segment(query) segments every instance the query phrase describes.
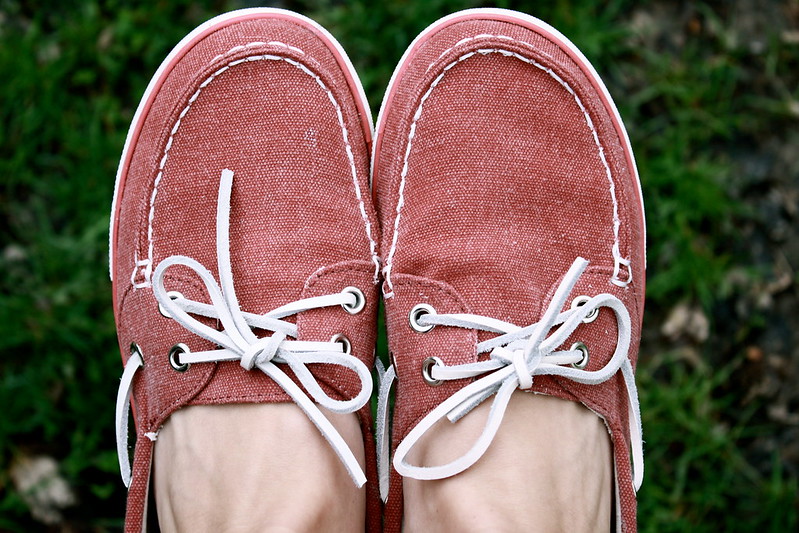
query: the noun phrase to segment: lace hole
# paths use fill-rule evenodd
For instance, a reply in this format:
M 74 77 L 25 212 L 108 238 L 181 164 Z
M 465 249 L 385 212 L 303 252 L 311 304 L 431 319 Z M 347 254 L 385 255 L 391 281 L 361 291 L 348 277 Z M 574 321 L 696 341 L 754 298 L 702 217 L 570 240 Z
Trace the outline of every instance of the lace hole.
M 167 296 L 172 300 L 182 299 L 185 298 L 183 294 L 178 291 L 168 291 Z M 163 316 L 171 319 L 172 317 L 167 311 L 161 303 L 159 303 L 158 306 L 159 313 Z
M 176 344 L 170 349 L 168 358 L 170 366 L 176 371 L 181 373 L 186 371 L 190 367 L 190 363 L 181 363 L 179 359 L 180 354 L 185 353 L 190 353 L 190 349 L 186 345 L 181 343 Z
M 435 325 L 425 325 L 419 324 L 418 320 L 423 316 L 429 314 L 437 314 L 434 308 L 428 304 L 420 303 L 412 308 L 409 314 L 409 319 L 410 327 L 415 331 L 421 333 L 427 332 L 433 329 Z
M 330 342 L 340 343 L 343 348 L 343 352 L 346 354 L 351 354 L 352 347 L 351 342 L 345 335 L 339 333 L 330 338 Z
M 443 365 L 443 361 L 439 358 L 434 356 L 432 356 L 425 359 L 422 364 L 421 371 L 424 380 L 428 385 L 433 386 L 437 386 L 441 385 L 442 381 L 432 377 L 432 367 L 438 365 Z
M 342 293 L 352 294 L 355 298 L 355 302 L 352 304 L 342 303 L 341 306 L 346 312 L 353 315 L 357 314 L 364 309 L 366 302 L 366 298 L 363 292 L 356 287 L 350 286 L 343 289 Z
M 584 305 L 591 300 L 591 297 L 584 295 L 582 295 L 577 297 L 573 300 L 571 305 L 571 309 L 576 309 Z M 595 308 L 583 319 L 583 323 L 590 323 L 597 319 L 599 313 L 599 309 Z
M 144 365 L 144 358 L 141 349 L 137 343 L 133 342 L 131 342 L 130 347 L 130 355 L 132 356 L 136 354 L 139 356 L 142 362 L 142 368 Z
M 571 366 L 577 369 L 584 369 L 588 366 L 589 360 L 589 351 L 587 347 L 584 343 L 580 342 L 576 342 L 571 346 L 570 350 L 579 350 L 582 354 L 582 359 L 576 363 L 572 363 Z

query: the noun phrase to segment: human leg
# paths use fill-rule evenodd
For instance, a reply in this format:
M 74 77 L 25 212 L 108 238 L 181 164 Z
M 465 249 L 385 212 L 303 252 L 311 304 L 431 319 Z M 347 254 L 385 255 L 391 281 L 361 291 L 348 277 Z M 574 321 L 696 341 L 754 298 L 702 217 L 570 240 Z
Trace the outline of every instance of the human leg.
M 192 406 L 174 413 L 162 428 L 155 451 L 154 486 L 159 522 L 163 531 L 237 531 L 352 532 L 364 530 L 365 491 L 356 487 L 333 452 L 305 414 L 292 404 L 240 404 L 234 405 Z M 329 418 L 363 465 L 363 439 L 357 418 L 353 415 L 330 414 Z
M 516 392 L 511 400 L 502 425 L 490 447 L 479 461 L 459 475 L 439 480 L 421 481 L 406 477 L 403 481 L 405 512 L 404 532 L 441 531 L 504 532 L 526 531 L 545 533 L 560 531 L 593 533 L 610 529 L 613 485 L 610 443 L 605 426 L 594 414 L 578 404 L 551 397 Z M 411 458 L 416 464 L 442 464 L 467 451 L 456 446 L 474 442 L 481 428 L 479 423 L 487 416 L 489 405 L 482 405 L 461 424 L 440 423 L 420 445 L 417 454 Z

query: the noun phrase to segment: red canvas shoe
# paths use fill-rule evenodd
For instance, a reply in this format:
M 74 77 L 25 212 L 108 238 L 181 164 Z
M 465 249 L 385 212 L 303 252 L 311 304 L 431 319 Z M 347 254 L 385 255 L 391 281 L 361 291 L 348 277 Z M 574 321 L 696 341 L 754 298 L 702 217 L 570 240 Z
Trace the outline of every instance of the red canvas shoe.
M 319 409 L 358 413 L 367 444 L 371 442 L 369 405 L 376 324 L 378 270 L 376 220 L 368 192 L 371 119 L 368 105 L 351 63 L 332 36 L 309 19 L 278 9 L 249 9 L 222 15 L 197 28 L 172 51 L 149 84 L 130 129 L 118 173 L 112 212 L 110 243 L 115 316 L 125 369 L 117 404 L 118 445 L 123 479 L 130 486 L 125 529 L 140 532 L 146 524 L 153 451 L 160 428 L 174 411 L 190 405 L 240 403 L 296 402 L 318 427 L 358 485 L 375 478 L 374 458 L 367 455 L 367 473 Z M 380 508 L 376 483 L 369 483 L 367 529 L 379 530 Z M 127 447 L 128 402 L 131 390 L 136 423 L 136 444 L 131 473 Z
M 532 17 L 505 10 L 485 9 L 458 12 L 432 25 L 413 42 L 394 73 L 378 121 L 373 161 L 373 187 L 382 230 L 383 273 L 389 343 L 393 363 L 382 380 L 378 443 L 387 448 L 385 415 L 388 384 L 397 376 L 392 440 L 394 473 L 381 475 L 381 492 L 387 497 L 386 530 L 399 531 L 402 517 L 402 475 L 420 479 L 438 479 L 458 474 L 480 459 L 497 430 L 512 392 L 517 388 L 581 403 L 603 419 L 612 437 L 615 465 L 617 525 L 620 532 L 636 530 L 636 488 L 641 484 L 643 465 L 639 410 L 633 374 L 637 356 L 643 307 L 645 267 L 643 202 L 633 154 L 619 114 L 598 74 L 572 43 L 548 25 Z M 444 417 L 455 423 L 483 401 L 493 405 L 484 430 L 467 454 L 443 465 L 412 464 L 408 454 L 431 426 Z

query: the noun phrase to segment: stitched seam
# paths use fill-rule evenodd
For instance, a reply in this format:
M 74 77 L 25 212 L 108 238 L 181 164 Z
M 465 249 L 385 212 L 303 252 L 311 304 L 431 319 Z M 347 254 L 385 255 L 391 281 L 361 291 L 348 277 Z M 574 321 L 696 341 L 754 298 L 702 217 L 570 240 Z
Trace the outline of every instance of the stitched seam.
M 482 39 L 499 39 L 509 41 L 518 44 L 522 44 L 529 48 L 534 50 L 534 48 L 526 42 L 520 41 L 508 36 L 487 34 L 480 34 L 471 37 L 467 37 L 462 39 L 449 48 L 442 52 L 436 60 L 427 67 L 426 72 L 429 72 L 436 63 L 440 61 L 458 47 L 475 40 Z
M 341 107 L 332 92 L 319 76 L 302 63 L 286 56 L 267 54 L 260 54 L 232 61 L 217 70 L 202 82 L 179 115 L 171 131 L 161 159 L 150 199 L 150 207 L 148 219 L 148 259 L 143 261 L 138 261 L 138 252 L 135 252 L 134 269 L 131 281 L 135 288 L 151 287 L 153 248 L 153 222 L 155 211 L 155 201 L 160 183 L 164 174 L 164 170 L 174 139 L 184 118 L 204 88 L 208 86 L 214 79 L 234 66 L 248 62 L 266 60 L 285 61 L 314 79 L 326 94 L 334 107 L 337 119 L 341 128 L 346 154 L 350 167 L 356 198 L 359 204 L 359 211 L 364 222 L 367 238 L 370 244 L 370 254 L 375 265 L 375 279 L 377 279 L 380 267 L 376 243 L 372 235 L 371 224 L 366 213 L 365 205 L 358 181 L 357 169 Z M 254 42 L 232 48 L 224 54 L 216 56 L 211 63 L 246 49 L 265 45 L 281 45 L 292 51 L 305 55 L 301 49 L 276 41 L 272 41 L 268 43 Z M 137 284 L 134 282 L 136 271 L 141 268 L 145 280 Z
M 309 277 L 305 284 L 305 290 L 309 290 L 323 277 L 329 275 L 354 272 L 357 273 L 372 273 L 372 269 L 371 266 L 364 265 L 362 261 L 358 260 L 336 264 L 331 267 L 321 267 Z
M 383 270 L 384 277 L 389 290 L 384 295 L 386 299 L 394 296 L 391 274 L 393 263 L 393 257 L 396 251 L 398 232 L 402 209 L 404 205 L 404 191 L 408 167 L 409 158 L 417 123 L 421 116 L 425 102 L 430 96 L 434 88 L 438 85 L 449 70 L 459 63 L 477 54 L 486 55 L 492 53 L 498 53 L 506 57 L 512 57 L 534 66 L 547 74 L 571 94 L 583 114 L 591 133 L 608 180 L 613 207 L 613 223 L 614 243 L 611 251 L 615 261 L 624 264 L 629 269 L 629 260 L 622 258 L 619 249 L 619 230 L 621 223 L 618 212 L 618 204 L 615 188 L 615 182 L 597 133 L 590 115 L 579 97 L 569 84 L 549 68 L 536 61 L 509 50 L 498 48 L 482 48 L 467 53 L 445 66 L 442 71 L 433 81 L 421 99 L 412 120 L 407 140 L 407 144 L 400 176 L 399 193 L 393 230 L 392 241 Z M 454 46 L 443 53 L 439 59 L 459 45 L 479 37 L 503 39 L 531 48 L 529 44 L 507 36 L 482 34 L 478 36 L 461 40 Z M 434 62 L 428 66 L 428 72 L 435 62 Z
M 178 276 L 171 274 L 164 274 L 163 278 L 165 281 L 169 280 L 178 283 L 184 284 L 194 288 L 198 290 L 203 294 L 207 295 L 208 291 L 207 287 L 203 284 L 199 283 L 196 278 L 192 278 L 180 276 Z
M 442 282 L 436 282 L 423 277 L 410 275 L 411 274 L 403 274 L 403 277 L 396 282 L 398 286 L 418 286 L 427 289 L 432 289 L 441 294 L 445 295 L 458 303 L 460 313 L 471 313 L 471 310 L 467 308 L 465 304 L 461 299 L 457 292 L 447 284 L 439 284 Z

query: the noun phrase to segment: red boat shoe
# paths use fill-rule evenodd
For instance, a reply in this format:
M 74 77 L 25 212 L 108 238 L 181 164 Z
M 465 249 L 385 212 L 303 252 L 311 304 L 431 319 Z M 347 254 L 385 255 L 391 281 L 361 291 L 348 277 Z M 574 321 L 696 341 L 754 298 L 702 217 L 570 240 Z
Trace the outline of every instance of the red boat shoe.
M 320 429 L 358 486 L 375 477 L 373 457 L 367 457 L 367 474 L 318 406 L 337 412 L 358 412 L 367 444 L 371 442 L 369 405 L 378 295 L 377 223 L 369 196 L 370 112 L 360 84 L 346 55 L 331 35 L 309 19 L 278 9 L 248 9 L 219 16 L 191 32 L 167 57 L 148 86 L 129 131 L 117 177 L 111 221 L 110 244 L 115 316 L 125 369 L 117 401 L 118 448 L 123 479 L 129 486 L 126 530 L 141 531 L 146 525 L 153 450 L 161 427 L 173 412 L 188 405 L 242 403 L 296 402 Z M 367 529 L 379 530 L 380 512 L 376 483 L 369 483 Z M 127 418 L 131 391 L 136 423 L 136 446 L 131 470 L 127 446 Z
M 385 525 L 388 532 L 400 530 L 402 513 L 402 476 L 434 480 L 459 474 L 480 459 L 496 433 L 513 390 L 520 389 L 582 403 L 604 420 L 612 439 L 615 462 L 617 530 L 628 532 L 636 530 L 636 496 L 643 474 L 640 420 L 634 377 L 644 300 L 645 238 L 643 203 L 633 155 L 623 123 L 602 81 L 583 55 L 560 32 L 532 17 L 506 10 L 480 9 L 456 13 L 432 25 L 412 43 L 393 75 L 378 120 L 373 162 L 373 188 L 382 230 L 381 245 L 389 343 L 393 363 L 382 379 L 378 437 L 385 469 L 387 387 L 397 375 L 392 441 L 394 473 L 381 472 L 381 491 L 387 499 Z M 412 464 L 409 453 L 428 430 L 444 417 L 455 423 L 484 401 L 492 404 L 484 430 L 468 452 L 446 465 Z

